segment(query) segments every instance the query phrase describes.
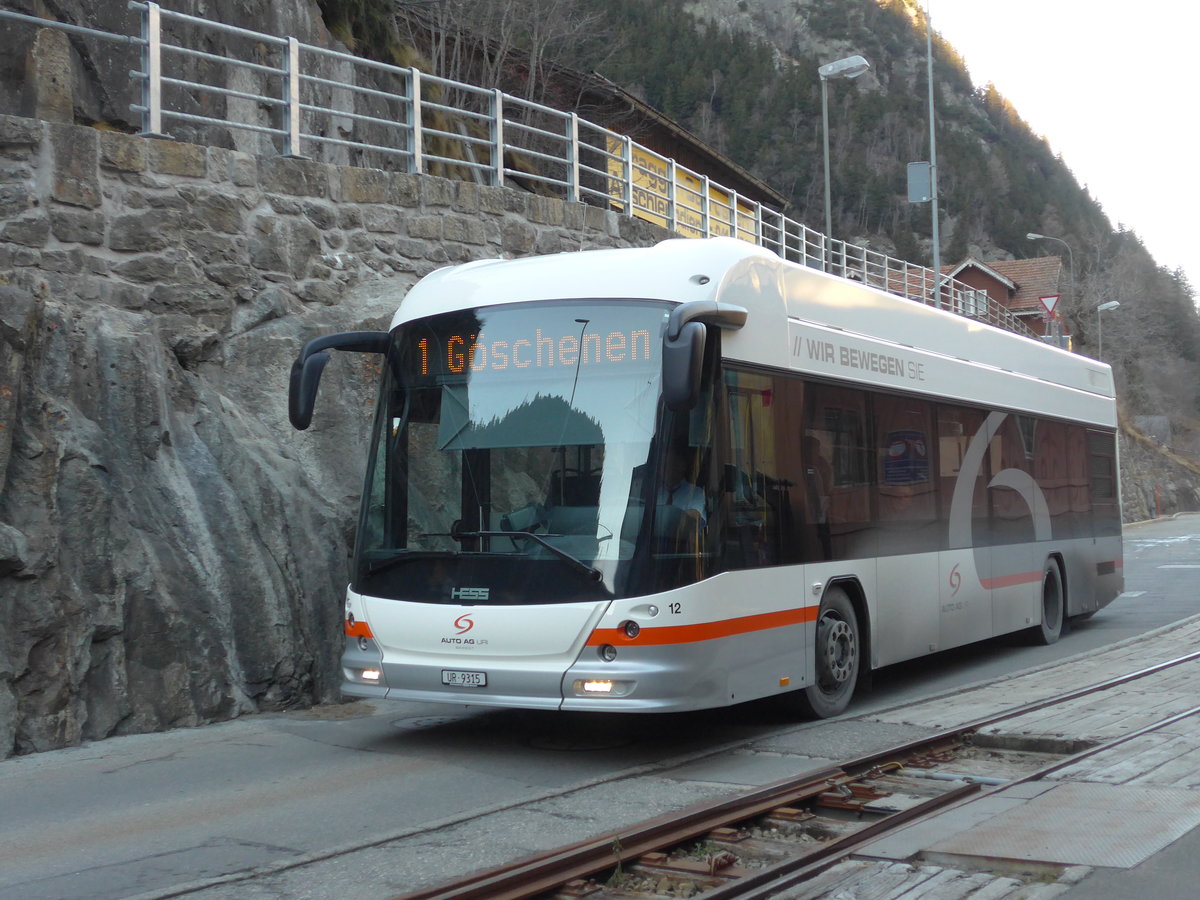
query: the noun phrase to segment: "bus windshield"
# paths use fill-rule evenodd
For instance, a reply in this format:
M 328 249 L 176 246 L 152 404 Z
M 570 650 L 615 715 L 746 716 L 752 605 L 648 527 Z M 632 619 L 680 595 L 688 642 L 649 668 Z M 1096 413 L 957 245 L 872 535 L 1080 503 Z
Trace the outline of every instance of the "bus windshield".
M 614 596 L 634 557 L 643 518 L 645 479 L 655 430 L 660 392 L 662 332 L 671 306 L 656 301 L 576 300 L 512 304 L 448 313 L 404 324 L 394 331 L 386 361 L 374 430 L 356 552 L 355 589 L 377 596 L 445 603 L 548 603 Z

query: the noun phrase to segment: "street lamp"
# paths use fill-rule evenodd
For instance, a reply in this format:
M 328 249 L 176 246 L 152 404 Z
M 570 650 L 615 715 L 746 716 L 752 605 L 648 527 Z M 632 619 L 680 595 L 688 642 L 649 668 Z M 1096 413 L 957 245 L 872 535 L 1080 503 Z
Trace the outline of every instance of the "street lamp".
M 1070 296 L 1072 304 L 1075 300 L 1075 273 L 1073 261 L 1073 253 L 1069 244 L 1063 239 L 1031 232 L 1026 235 L 1027 240 L 1050 240 L 1060 243 L 1067 249 L 1069 264 L 1070 288 Z M 1061 343 L 1061 335 L 1057 335 L 1060 339 Z
M 931 222 L 932 228 L 932 258 L 936 306 L 942 308 L 941 289 L 941 269 L 939 221 L 935 116 L 931 18 L 929 14 L 929 6 L 927 1 L 926 5 L 927 67 L 929 120 Z
M 1102 312 L 1114 309 L 1120 306 L 1120 302 L 1115 300 L 1102 303 L 1096 307 L 1097 315 L 1097 335 L 1098 339 L 1097 354 L 1099 361 L 1103 362 L 1102 345 Z
M 829 254 L 828 247 L 832 232 L 831 215 L 831 189 L 827 82 L 832 79 L 840 79 L 853 80 L 871 69 L 870 63 L 862 56 L 854 55 L 818 67 L 821 85 L 824 161 L 825 203 L 825 241 L 824 266 L 827 271 L 829 267 Z

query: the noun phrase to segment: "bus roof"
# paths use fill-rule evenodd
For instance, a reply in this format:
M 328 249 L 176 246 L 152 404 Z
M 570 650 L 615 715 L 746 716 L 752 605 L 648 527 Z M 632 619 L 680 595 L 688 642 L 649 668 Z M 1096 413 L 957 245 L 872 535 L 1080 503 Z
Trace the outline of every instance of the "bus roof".
M 769 250 L 733 238 L 671 239 L 649 248 L 586 251 L 512 260 L 483 260 L 438 270 L 415 284 L 398 308 L 391 327 L 428 315 L 495 304 L 555 299 L 631 298 L 673 301 L 716 300 L 745 307 L 749 313 L 743 329 L 726 333 L 722 351 L 727 358 L 880 388 L 959 399 L 968 402 L 1116 427 L 1112 373 L 1108 365 L 949 311 L 937 309 L 875 288 L 783 260 Z

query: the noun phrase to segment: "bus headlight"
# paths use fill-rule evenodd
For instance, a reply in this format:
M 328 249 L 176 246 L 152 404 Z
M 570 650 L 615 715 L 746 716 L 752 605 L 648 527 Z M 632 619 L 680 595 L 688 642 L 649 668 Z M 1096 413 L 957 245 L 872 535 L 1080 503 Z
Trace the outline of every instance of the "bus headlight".
M 635 621 L 627 620 L 623 626 L 623 630 L 626 637 L 630 639 L 635 639 L 640 633 L 640 626 Z
M 609 644 L 604 644 L 598 648 L 598 654 L 604 662 L 613 662 L 617 657 L 617 651 L 615 647 Z

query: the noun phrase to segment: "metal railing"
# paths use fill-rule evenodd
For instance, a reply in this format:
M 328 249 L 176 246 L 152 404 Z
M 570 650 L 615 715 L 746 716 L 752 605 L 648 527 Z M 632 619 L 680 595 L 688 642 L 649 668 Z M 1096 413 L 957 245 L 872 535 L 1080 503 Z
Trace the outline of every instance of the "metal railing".
M 719 184 L 611 130 L 571 114 L 507 94 L 335 51 L 163 9 L 156 3 L 130 0 L 127 7 L 140 13 L 141 35 L 132 38 L 0 10 L 0 17 L 131 44 L 140 48 L 140 67 L 128 73 L 141 87 L 141 101 L 130 106 L 141 118 L 141 135 L 167 138 L 166 123 L 188 133 L 177 138 L 204 144 L 210 128 L 238 136 L 232 143 L 257 154 L 313 158 L 325 162 L 445 176 L 496 186 L 515 186 L 545 195 L 607 208 L 658 224 L 685 237 L 733 236 L 767 248 L 790 261 L 825 270 L 919 302 L 941 307 L 1025 336 L 1038 337 L 1006 308 L 959 281 L 919 266 L 828 236 Z M 239 58 L 197 50 L 205 33 L 220 32 L 246 44 Z M 165 25 L 181 37 L 168 41 Z

